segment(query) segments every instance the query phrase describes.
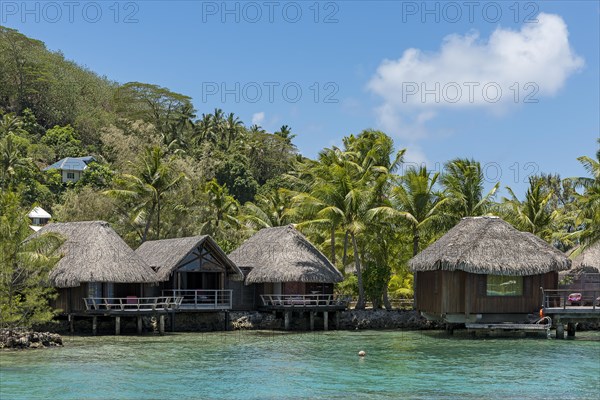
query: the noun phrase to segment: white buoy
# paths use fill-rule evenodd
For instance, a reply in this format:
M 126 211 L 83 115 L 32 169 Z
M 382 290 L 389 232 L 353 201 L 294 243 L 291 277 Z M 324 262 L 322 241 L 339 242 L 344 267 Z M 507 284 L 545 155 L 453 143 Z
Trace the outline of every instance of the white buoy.
M 362 357 L 366 356 L 366 352 L 362 350 L 361 351 L 360 350 L 358 354 L 361 358 Z

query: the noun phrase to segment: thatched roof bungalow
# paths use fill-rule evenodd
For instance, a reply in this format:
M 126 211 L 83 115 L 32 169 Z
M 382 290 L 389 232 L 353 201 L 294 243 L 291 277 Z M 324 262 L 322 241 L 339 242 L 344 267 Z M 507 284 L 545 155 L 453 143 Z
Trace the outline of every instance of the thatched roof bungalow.
M 600 241 L 597 242 L 586 247 L 573 259 L 572 264 L 572 269 L 586 267 L 595 269 L 600 272 Z
M 246 241 L 228 256 L 246 273 L 245 285 L 256 285 L 257 294 L 287 294 L 291 295 L 304 294 L 333 294 L 333 284 L 343 281 L 343 276 L 331 262 L 303 235 L 292 225 L 287 226 L 267 228 L 261 230 Z
M 564 289 L 570 289 L 577 292 L 592 290 L 600 291 L 600 241 L 595 243 L 584 248 L 576 247 L 569 255 L 573 257 L 571 270 L 563 271 L 559 274 L 560 282 L 560 287 Z
M 229 288 L 231 281 L 243 281 L 243 273 L 227 256 L 214 240 L 208 235 L 199 236 L 149 241 L 145 242 L 136 250 L 136 254 L 148 263 L 157 273 L 158 278 L 161 282 L 158 288 L 164 296 L 184 296 L 183 306 L 198 308 L 207 308 L 212 305 L 216 309 L 232 309 L 232 294 Z
M 409 265 L 415 276 L 416 307 L 428 318 L 442 320 L 453 323 L 476 322 L 502 322 L 521 321 L 539 309 L 541 304 L 541 287 L 548 289 L 557 289 L 558 271 L 569 269 L 571 262 L 564 254 L 539 238 L 532 234 L 519 231 L 498 217 L 470 217 L 463 219 L 442 237 L 410 260 Z
M 136 254 L 105 221 L 89 221 L 85 222 L 55 223 L 44 226 L 35 235 L 39 235 L 50 232 L 57 233 L 66 240 L 58 250 L 63 256 L 50 273 L 49 278 L 50 284 L 58 289 L 59 293 L 55 306 L 67 313 L 84 309 L 83 297 L 116 297 L 139 296 L 143 295 L 143 288 L 141 284 L 156 282 L 157 277 L 153 270 Z

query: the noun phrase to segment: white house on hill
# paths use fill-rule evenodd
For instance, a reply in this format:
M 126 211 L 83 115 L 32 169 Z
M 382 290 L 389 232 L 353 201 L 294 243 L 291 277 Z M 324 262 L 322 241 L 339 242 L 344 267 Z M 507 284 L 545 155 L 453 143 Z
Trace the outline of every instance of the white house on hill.
M 32 225 L 30 225 L 31 230 L 38 231 L 43 226 L 47 224 L 51 218 L 51 215 L 41 207 L 36 207 L 27 215 L 31 220 Z
M 54 169 L 58 169 L 61 173 L 63 183 L 70 182 L 74 183 L 81 179 L 83 172 L 88 166 L 89 162 L 95 161 L 94 157 L 90 156 L 84 157 L 68 157 L 64 158 L 53 164 L 45 168 L 44 171 Z

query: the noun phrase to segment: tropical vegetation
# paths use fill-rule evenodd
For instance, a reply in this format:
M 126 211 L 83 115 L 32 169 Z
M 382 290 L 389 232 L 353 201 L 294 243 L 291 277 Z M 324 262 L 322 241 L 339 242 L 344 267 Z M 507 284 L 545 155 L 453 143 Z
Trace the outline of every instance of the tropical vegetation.
M 248 127 L 237 115 L 218 109 L 197 114 L 190 97 L 153 84 L 132 82 L 120 85 L 66 60 L 62 54 L 48 51 L 42 43 L 0 26 L 0 220 L 0 255 L 0 300 L 3 324 L 43 321 L 49 310 L 30 306 L 51 295 L 40 283 L 55 261 L 51 255 L 53 237 L 25 241 L 29 233 L 25 215 L 36 204 L 51 212 L 55 221 L 107 220 L 133 248 L 148 240 L 210 233 L 228 253 L 260 228 L 296 224 L 348 278 L 336 290 L 356 296 L 358 309 L 370 301 L 375 307 L 389 306 L 389 298 L 412 297 L 412 278 L 406 262 L 464 217 L 497 214 L 519 229 L 529 231 L 565 251 L 575 247 L 583 248 L 600 239 L 600 152 L 578 158 L 589 176 L 562 179 L 554 174 L 530 176 L 528 191 L 522 199 L 507 187 L 508 197 L 497 198 L 500 182 L 488 186 L 480 162 L 466 158 L 449 159 L 442 171 L 433 171 L 424 166 L 409 166 L 404 161 L 405 149 L 396 149 L 386 133 L 369 129 L 343 138 L 341 147 L 324 148 L 314 160 L 300 155 L 293 142 L 298 133 L 285 124 L 272 134 L 256 124 Z M 57 171 L 43 169 L 61 158 L 93 155 L 96 161 L 90 164 L 77 183 L 63 183 Z

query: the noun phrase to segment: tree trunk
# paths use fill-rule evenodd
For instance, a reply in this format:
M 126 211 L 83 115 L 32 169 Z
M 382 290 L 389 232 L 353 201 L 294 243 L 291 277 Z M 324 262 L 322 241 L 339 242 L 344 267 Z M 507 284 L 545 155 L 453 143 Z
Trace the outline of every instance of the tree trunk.
M 156 239 L 159 240 L 160 238 L 160 215 L 161 211 L 160 198 L 160 193 L 157 202 L 157 235 Z
M 153 204 L 147 217 L 145 226 L 144 231 L 142 237 L 142 243 L 144 243 L 147 239 L 148 234 L 151 224 L 154 212 L 155 206 L 154 204 Z
M 388 286 L 387 283 L 384 287 L 383 292 L 383 300 L 384 306 L 388 311 L 392 310 L 392 306 L 389 300 L 388 293 Z
M 419 241 L 420 239 L 418 230 L 416 226 L 413 226 L 413 257 L 417 255 L 419 250 Z
M 336 262 L 335 240 L 335 224 L 332 224 L 331 233 L 331 261 L 334 266 L 335 266 Z
M 355 309 L 365 309 L 365 305 L 364 290 L 360 260 L 355 234 L 351 232 L 351 236 L 353 244 L 355 265 L 357 275 L 359 296 Z
M 343 255 L 343 259 L 342 261 L 344 269 L 345 269 L 347 261 L 347 257 L 348 239 L 348 231 L 345 232 L 344 244 Z
M 419 249 L 419 238 L 420 240 L 418 229 L 415 224 L 413 227 L 413 256 L 417 256 Z M 417 310 L 417 302 L 416 298 L 417 288 L 417 273 L 416 271 L 413 275 L 413 308 Z

